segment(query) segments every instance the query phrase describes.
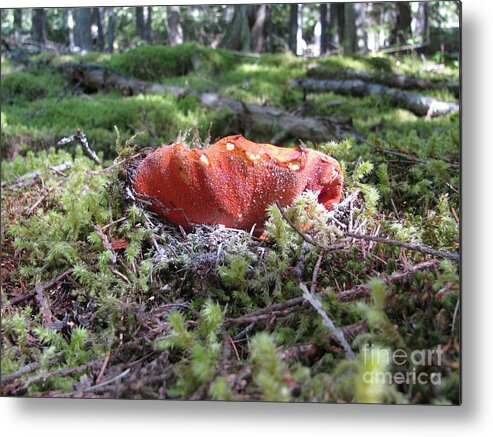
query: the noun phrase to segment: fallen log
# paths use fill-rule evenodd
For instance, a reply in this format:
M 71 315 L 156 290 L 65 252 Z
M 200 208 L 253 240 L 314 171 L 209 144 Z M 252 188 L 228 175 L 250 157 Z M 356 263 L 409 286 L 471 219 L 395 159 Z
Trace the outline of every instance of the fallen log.
M 431 117 L 448 114 L 459 110 L 459 104 L 444 102 L 427 96 L 416 94 L 374 83 L 368 83 L 362 80 L 321 80 L 306 78 L 299 78 L 288 81 L 292 87 L 300 87 L 306 92 L 333 92 L 337 94 L 348 95 L 356 97 L 363 97 L 371 95 L 379 95 L 390 99 L 393 105 L 406 109 L 419 116 Z
M 238 119 L 244 130 L 269 131 L 277 132 L 270 142 L 275 143 L 287 138 L 311 140 L 315 142 L 328 141 L 342 139 L 346 133 L 352 132 L 352 124 L 351 117 L 308 117 L 300 116 L 279 108 L 246 103 L 214 93 L 197 93 L 192 90 L 170 85 L 151 83 L 140 80 L 127 78 L 120 74 L 101 66 L 86 64 L 62 64 L 57 67 L 66 77 L 78 84 L 86 93 L 93 93 L 101 91 L 118 91 L 127 96 L 141 94 L 159 94 L 165 92 L 180 97 L 187 95 L 197 96 L 203 106 L 212 109 L 225 109 L 234 117 Z
M 322 65 L 317 65 L 308 69 L 307 76 L 314 79 L 343 80 L 361 80 L 365 82 L 370 82 L 407 90 L 412 89 L 426 90 L 445 89 L 449 89 L 457 97 L 459 97 L 460 86 L 458 81 L 442 80 L 433 80 L 428 78 L 424 78 L 406 74 L 396 74 L 384 72 L 378 73 L 367 71 L 350 69 L 336 70 L 331 68 L 327 68 Z

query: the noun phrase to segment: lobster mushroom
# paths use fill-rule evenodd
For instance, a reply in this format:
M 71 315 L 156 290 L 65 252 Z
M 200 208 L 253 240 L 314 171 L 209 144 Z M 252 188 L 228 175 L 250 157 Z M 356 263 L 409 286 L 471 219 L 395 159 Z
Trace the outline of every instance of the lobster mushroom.
M 223 138 L 206 149 L 191 149 L 183 144 L 174 144 L 157 149 L 145 157 L 137 168 L 134 180 L 134 190 L 151 202 L 151 209 L 172 224 L 181 226 L 188 231 L 196 224 L 222 224 L 228 227 L 250 231 L 255 225 L 255 233 L 260 235 L 267 217 L 267 207 L 277 200 L 281 206 L 287 206 L 300 194 L 307 190 L 319 192 L 318 201 L 330 210 L 333 203 L 339 203 L 342 191 L 343 179 L 340 165 L 335 159 L 317 151 L 305 148 L 285 148 L 267 144 L 259 144 L 248 140 L 240 134 Z

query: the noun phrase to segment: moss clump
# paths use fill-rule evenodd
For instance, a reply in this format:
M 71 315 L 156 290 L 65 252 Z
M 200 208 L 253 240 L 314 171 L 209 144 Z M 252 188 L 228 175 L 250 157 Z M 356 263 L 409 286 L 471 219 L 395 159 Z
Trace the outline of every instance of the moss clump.
M 60 93 L 65 82 L 59 74 L 53 71 L 46 71 L 38 72 L 32 70 L 28 71 L 22 71 L 9 74 L 2 78 L 1 85 L 1 98 L 4 105 L 9 103 L 21 101 L 33 101 L 37 99 L 54 96 Z

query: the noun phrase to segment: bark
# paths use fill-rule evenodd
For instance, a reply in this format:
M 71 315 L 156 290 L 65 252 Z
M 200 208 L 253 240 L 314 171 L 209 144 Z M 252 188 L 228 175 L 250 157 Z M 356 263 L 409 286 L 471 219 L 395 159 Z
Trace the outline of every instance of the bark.
M 336 11 L 337 11 L 336 15 L 337 19 L 337 28 L 338 42 L 339 52 L 343 52 L 344 48 L 345 32 L 345 5 L 342 3 L 338 3 L 336 6 Z
M 297 54 L 298 50 L 297 44 L 298 24 L 298 14 L 299 4 L 290 4 L 290 11 L 289 34 L 289 47 L 292 53 Z
M 433 117 L 434 116 L 443 115 L 459 110 L 459 104 L 444 102 L 433 98 L 408 92 L 378 84 L 365 82 L 361 80 L 321 80 L 306 78 L 301 78 L 290 81 L 290 85 L 300 87 L 306 92 L 332 92 L 343 95 L 348 95 L 356 97 L 364 97 L 370 95 L 377 95 L 390 99 L 393 105 L 404 108 L 419 116 Z
M 147 16 L 145 22 L 145 31 L 144 38 L 148 43 L 152 43 L 152 7 L 150 6 L 148 7 L 147 8 Z
M 108 70 L 100 66 L 80 64 L 62 64 L 57 67 L 67 78 L 79 84 L 84 91 L 90 93 L 101 91 L 118 91 L 127 96 L 143 93 L 158 94 L 165 92 L 178 96 L 196 95 L 204 107 L 212 109 L 226 109 L 239 123 L 244 131 L 249 130 L 265 131 L 267 127 L 277 133 L 271 142 L 278 142 L 287 138 L 310 140 L 318 142 L 342 139 L 345 134 L 352 131 L 350 117 L 337 118 L 333 117 L 302 117 L 278 108 L 251 104 L 246 103 L 212 93 L 197 93 L 177 86 L 152 83 L 134 79 L 129 79 L 117 73 Z
M 168 45 L 172 46 L 183 43 L 183 32 L 180 20 L 180 10 L 179 6 L 167 6 L 167 19 L 166 24 L 168 35 Z
M 42 8 L 34 8 L 32 12 L 32 37 L 34 41 L 42 45 L 46 44 L 46 25 L 45 10 Z
M 94 8 L 94 13 L 95 23 L 97 27 L 97 47 L 99 51 L 103 52 L 105 47 L 104 28 L 104 14 L 105 8 L 103 7 L 96 7 L 98 8 Z
M 252 50 L 256 53 L 261 53 L 263 49 L 265 43 L 266 37 L 266 25 L 268 13 L 268 5 L 264 4 L 258 6 L 256 13 L 255 22 L 252 29 L 251 34 L 251 44 Z
M 351 3 L 345 3 L 345 15 L 344 13 L 345 22 L 344 27 L 345 31 L 343 43 L 344 53 L 349 54 L 355 53 L 357 50 L 356 21 L 356 17 L 355 4 Z
M 144 39 L 145 32 L 144 13 L 144 8 L 142 7 L 135 7 L 136 27 L 136 33 L 139 38 Z
M 107 31 L 108 47 L 108 51 L 109 53 L 113 53 L 114 47 L 114 38 L 115 20 L 113 7 L 108 7 L 108 26 Z
M 70 7 L 67 11 L 67 25 L 68 33 L 69 51 L 72 52 L 75 50 L 76 45 L 74 31 L 74 20 L 73 11 Z
M 418 10 L 416 16 L 414 20 L 414 26 L 413 37 L 419 37 L 420 42 L 426 42 L 429 40 L 428 27 L 428 6 L 427 2 L 419 3 Z
M 391 87 L 403 89 L 417 89 L 421 90 L 444 89 L 448 89 L 452 91 L 457 98 L 459 95 L 459 81 L 433 80 L 405 74 L 381 73 L 375 73 L 367 71 L 350 69 L 340 70 L 327 69 L 322 66 L 316 66 L 307 71 L 308 76 L 315 79 L 327 79 L 360 80 L 367 82 L 372 82 L 382 84 Z
M 221 47 L 231 50 L 242 51 L 251 51 L 251 34 L 248 19 L 251 5 L 234 5 L 234 11 L 233 18 L 221 43 Z
M 323 3 L 320 6 L 320 55 L 325 55 L 328 50 L 329 36 L 329 32 L 327 20 L 327 4 Z
M 337 48 L 339 43 L 338 40 L 338 28 L 337 24 L 338 10 L 338 5 L 334 3 L 330 4 L 329 12 L 328 35 L 328 45 L 330 50 Z
M 75 22 L 75 38 L 76 44 L 82 52 L 87 52 L 92 50 L 91 20 L 91 12 L 90 8 L 75 8 L 74 12 Z
M 18 8 L 19 9 L 14 9 L 14 38 L 15 40 L 19 40 L 22 34 L 22 14 L 23 10 Z
M 406 44 L 407 39 L 411 38 L 411 23 L 412 19 L 411 10 L 411 6 L 409 2 L 397 2 L 396 5 L 397 9 L 396 14 L 396 21 L 393 29 L 391 34 L 390 43 L 392 45 L 401 45 Z
M 273 40 L 274 36 L 273 33 L 272 12 L 272 5 L 267 5 L 268 10 L 267 15 L 267 51 L 270 53 L 274 52 L 273 51 Z

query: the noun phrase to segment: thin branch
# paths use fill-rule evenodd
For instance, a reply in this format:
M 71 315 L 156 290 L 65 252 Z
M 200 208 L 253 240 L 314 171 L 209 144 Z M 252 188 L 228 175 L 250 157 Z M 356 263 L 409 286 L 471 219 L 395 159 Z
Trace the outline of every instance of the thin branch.
M 427 261 L 410 266 L 403 271 L 395 272 L 389 276 L 386 277 L 383 275 L 380 276 L 385 284 L 389 284 L 396 282 L 414 274 L 415 272 L 433 267 L 438 264 L 438 260 L 434 259 Z M 348 290 L 337 293 L 337 298 L 341 301 L 345 301 L 360 297 L 369 295 L 370 287 L 368 284 L 360 284 Z
M 303 240 L 312 245 L 326 251 L 332 251 L 347 248 L 345 243 L 329 245 L 325 245 L 318 242 L 314 240 L 310 237 L 301 231 L 291 220 L 286 214 L 280 204 L 278 200 L 276 200 L 276 204 L 282 216 L 291 227 Z
M 227 327 L 250 323 L 254 323 L 260 320 L 263 320 L 276 314 L 292 308 L 302 304 L 304 301 L 303 297 L 296 297 L 277 304 L 273 304 L 252 312 L 246 315 L 236 318 L 230 318 L 225 320 L 224 326 Z
M 382 243 L 411 250 L 434 256 L 444 258 L 450 259 L 459 262 L 460 260 L 460 255 L 452 253 L 445 252 L 421 245 L 406 243 L 396 240 L 368 235 L 352 233 L 353 232 L 344 232 L 344 235 L 351 238 L 360 239 Z
M 104 246 L 106 250 L 110 253 L 110 263 L 115 264 L 117 260 L 117 256 L 110 243 L 106 235 L 102 230 L 100 226 L 96 224 L 94 227 L 95 230 L 101 238 Z
M 42 322 L 44 327 L 50 328 L 53 324 L 53 317 L 48 300 L 44 293 L 44 288 L 41 284 L 35 287 L 36 299 L 39 305 L 41 311 L 42 317 Z
M 432 161 L 429 160 L 421 159 L 407 153 L 395 150 L 384 148 L 379 145 L 367 140 L 359 135 L 355 134 L 354 133 L 354 137 L 359 141 L 374 148 L 379 152 L 396 156 L 403 158 L 407 161 L 414 163 L 428 164 Z M 444 162 L 452 168 L 457 170 L 460 169 L 460 165 L 443 159 L 436 158 Z
M 43 291 L 50 289 L 56 285 L 68 276 L 70 276 L 73 272 L 73 268 L 70 268 L 65 271 L 59 274 L 58 276 L 41 286 Z M 10 298 L 10 304 L 13 305 L 18 304 L 32 297 L 37 293 L 37 288 L 17 296 Z
M 40 170 L 35 172 L 30 173 L 17 177 L 13 182 L 4 181 L 0 184 L 2 188 L 7 187 L 23 186 L 35 182 L 39 179 L 41 175 Z M 60 173 L 71 168 L 73 164 L 71 161 L 67 161 L 57 166 L 48 168 L 55 173 Z
M 61 146 L 75 141 L 79 142 L 82 146 L 84 151 L 89 158 L 99 165 L 102 163 L 96 153 L 90 148 L 86 135 L 82 131 L 81 129 L 77 128 L 77 133 L 61 139 L 56 143 L 57 146 Z
M 26 365 L 14 372 L 1 378 L 1 385 L 4 386 L 9 383 L 20 377 L 32 372 L 38 369 L 43 364 L 40 362 L 34 362 Z M 56 353 L 52 357 L 48 362 L 43 365 L 49 367 L 56 363 L 59 359 L 66 351 L 61 351 Z
M 316 310 L 318 314 L 322 317 L 324 326 L 326 326 L 335 337 L 344 350 L 345 354 L 348 359 L 354 359 L 355 355 L 345 337 L 343 332 L 338 328 L 335 325 L 324 310 L 318 296 L 309 291 L 304 283 L 300 283 L 300 288 L 303 293 L 303 298 Z

